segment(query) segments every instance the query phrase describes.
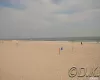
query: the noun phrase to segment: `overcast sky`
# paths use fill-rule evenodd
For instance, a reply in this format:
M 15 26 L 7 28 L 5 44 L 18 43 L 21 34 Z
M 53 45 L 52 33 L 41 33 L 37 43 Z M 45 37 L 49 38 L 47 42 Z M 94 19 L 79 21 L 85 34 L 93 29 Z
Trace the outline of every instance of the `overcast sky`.
M 18 9 L 6 7 L 4 6 L 0 8 L 0 38 L 23 38 L 34 37 L 32 38 L 41 37 L 71 37 L 95 36 L 100 36 L 100 0 L 23 0 L 24 2 L 20 1 L 25 5 L 25 8 L 21 9 Z

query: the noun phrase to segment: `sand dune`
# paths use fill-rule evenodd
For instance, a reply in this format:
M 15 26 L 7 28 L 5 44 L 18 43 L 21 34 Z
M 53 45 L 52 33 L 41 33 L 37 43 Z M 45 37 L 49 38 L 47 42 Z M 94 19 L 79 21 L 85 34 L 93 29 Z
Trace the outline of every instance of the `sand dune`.
M 17 41 L 13 41 L 9 40 L 10 41 L 0 41 L 0 80 L 77 80 L 77 76 L 72 79 L 68 74 L 69 69 L 75 66 L 77 68 L 86 68 L 90 69 L 91 67 L 93 68 L 100 67 L 100 44 L 98 43 L 92 43 L 84 42 L 82 46 L 80 43 L 81 42 L 76 42 L 58 41 L 20 41 L 22 40 Z M 81 76 L 80 80 L 86 79 L 84 80 L 89 80 L 88 78 L 82 77 Z M 63 50 L 62 50 L 59 55 L 59 48 L 62 47 L 63 47 Z

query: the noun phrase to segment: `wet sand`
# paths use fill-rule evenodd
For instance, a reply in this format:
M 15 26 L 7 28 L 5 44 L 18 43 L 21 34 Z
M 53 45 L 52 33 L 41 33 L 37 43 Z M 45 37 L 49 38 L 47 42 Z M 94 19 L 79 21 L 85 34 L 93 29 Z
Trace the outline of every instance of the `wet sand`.
M 73 67 L 80 68 L 86 68 L 90 69 L 91 67 L 95 67 L 95 68 L 99 66 L 100 68 L 100 43 L 92 42 L 83 42 L 83 45 L 81 45 L 81 42 L 77 42 L 59 41 L 23 41 L 25 40 L 14 41 L 8 40 L 10 41 L 0 41 L 0 80 L 77 80 L 77 77 L 73 78 L 69 77 L 68 73 L 69 69 Z M 62 52 L 61 50 L 59 55 L 59 49 L 60 48 L 63 47 L 63 48 Z M 83 80 L 83 78 L 79 79 L 82 80 Z M 89 80 L 88 78 L 87 80 Z

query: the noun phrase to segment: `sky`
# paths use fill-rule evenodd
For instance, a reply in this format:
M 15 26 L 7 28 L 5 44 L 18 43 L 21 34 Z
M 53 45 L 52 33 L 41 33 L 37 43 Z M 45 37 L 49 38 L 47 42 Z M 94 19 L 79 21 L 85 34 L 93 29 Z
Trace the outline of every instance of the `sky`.
M 0 7 L 0 38 L 31 38 L 54 37 L 78 37 L 95 36 L 100 36 L 100 0 L 22 0 L 24 1 L 20 1 L 20 5 L 24 5 L 25 7 L 21 9 L 20 10 L 21 6 L 19 9 L 11 7 L 5 6 Z M 0 1 L 4 1 L 2 0 L 0 0 Z M 6 1 L 8 0 L 4 0 Z

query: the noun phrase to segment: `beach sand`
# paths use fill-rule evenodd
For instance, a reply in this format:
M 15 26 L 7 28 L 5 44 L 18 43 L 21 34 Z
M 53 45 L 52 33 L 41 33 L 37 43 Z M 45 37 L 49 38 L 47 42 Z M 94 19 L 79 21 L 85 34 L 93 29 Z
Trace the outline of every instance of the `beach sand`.
M 73 68 L 71 67 L 82 68 L 86 68 L 90 69 L 91 67 L 93 68 L 100 67 L 100 43 L 96 43 L 83 42 L 83 45 L 79 42 L 57 41 L 26 41 L 22 40 L 16 41 L 6 40 L 8 41 L 0 41 L 0 80 L 78 80 L 77 77 L 73 78 L 73 79 L 68 75 L 69 69 Z M 59 52 L 59 48 L 60 48 L 63 47 L 63 50 L 60 51 L 60 55 Z M 83 80 L 83 78 L 82 76 L 80 80 Z M 84 80 L 88 80 L 90 79 L 86 79 Z

